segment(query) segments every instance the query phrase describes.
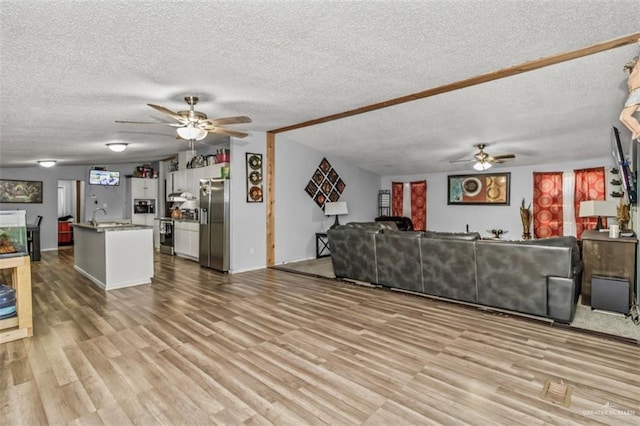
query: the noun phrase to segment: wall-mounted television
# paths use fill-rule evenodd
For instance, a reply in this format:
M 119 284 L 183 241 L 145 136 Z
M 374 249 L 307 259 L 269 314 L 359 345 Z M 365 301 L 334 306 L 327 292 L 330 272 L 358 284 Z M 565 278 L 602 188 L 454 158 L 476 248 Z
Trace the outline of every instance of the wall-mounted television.
M 630 158 L 627 156 L 623 150 L 619 130 L 614 126 L 612 126 L 611 145 L 612 153 L 615 164 L 620 173 L 620 179 L 624 189 L 629 204 L 635 204 L 637 200 L 637 178 L 636 171 L 632 170 Z M 633 149 L 630 149 L 630 155 L 634 154 Z
M 116 171 L 98 170 L 90 170 L 89 181 L 90 186 L 91 185 L 116 186 L 120 184 L 120 172 Z

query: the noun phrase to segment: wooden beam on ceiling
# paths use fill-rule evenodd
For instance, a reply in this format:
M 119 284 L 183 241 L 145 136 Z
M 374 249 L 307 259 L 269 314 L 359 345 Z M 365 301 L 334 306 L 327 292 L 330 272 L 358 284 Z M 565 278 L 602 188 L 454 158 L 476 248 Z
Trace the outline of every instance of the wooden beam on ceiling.
M 572 51 L 554 55 L 530 61 L 503 69 L 430 89 L 354 109 L 272 130 L 268 132 L 275 134 L 294 130 L 357 115 L 441 94 L 527 72 L 605 51 L 634 43 L 640 38 L 640 32 Z

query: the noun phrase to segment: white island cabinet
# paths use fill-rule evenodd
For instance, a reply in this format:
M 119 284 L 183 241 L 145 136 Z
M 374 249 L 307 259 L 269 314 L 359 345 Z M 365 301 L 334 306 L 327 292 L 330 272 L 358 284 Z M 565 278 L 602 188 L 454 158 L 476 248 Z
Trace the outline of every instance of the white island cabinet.
M 87 223 L 73 224 L 74 230 L 74 268 L 101 288 L 108 290 L 150 283 L 154 273 L 153 268 L 153 227 L 149 226 L 120 223 L 99 223 L 95 226 Z

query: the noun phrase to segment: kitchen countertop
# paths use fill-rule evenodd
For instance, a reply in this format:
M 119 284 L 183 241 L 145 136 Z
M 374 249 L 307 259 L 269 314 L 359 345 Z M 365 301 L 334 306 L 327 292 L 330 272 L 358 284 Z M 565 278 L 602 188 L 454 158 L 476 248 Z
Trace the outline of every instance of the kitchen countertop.
M 154 220 L 171 220 L 177 222 L 197 223 L 199 223 L 199 220 L 195 219 L 183 219 L 181 218 L 177 219 L 169 217 L 160 217 L 158 218 L 154 218 Z
M 114 221 L 108 222 L 98 222 L 97 226 L 93 225 L 89 223 L 74 223 L 70 226 L 84 229 L 93 230 L 96 232 L 102 232 L 125 231 L 137 230 L 146 229 L 153 229 L 153 226 L 141 225 L 137 225 L 129 223 L 125 223 Z

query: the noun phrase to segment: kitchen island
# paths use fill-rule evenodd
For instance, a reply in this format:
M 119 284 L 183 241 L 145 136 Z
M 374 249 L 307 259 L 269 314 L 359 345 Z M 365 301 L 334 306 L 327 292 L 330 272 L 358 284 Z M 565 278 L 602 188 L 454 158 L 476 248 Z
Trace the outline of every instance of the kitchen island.
M 108 290 L 151 283 L 153 275 L 153 226 L 135 225 L 123 221 L 117 222 L 82 223 L 73 224 L 74 240 L 74 268 L 101 288 Z

